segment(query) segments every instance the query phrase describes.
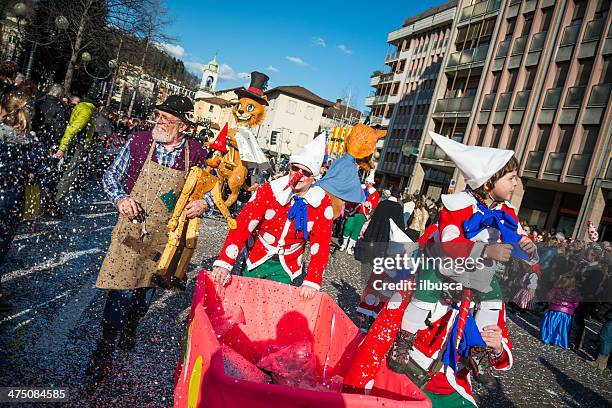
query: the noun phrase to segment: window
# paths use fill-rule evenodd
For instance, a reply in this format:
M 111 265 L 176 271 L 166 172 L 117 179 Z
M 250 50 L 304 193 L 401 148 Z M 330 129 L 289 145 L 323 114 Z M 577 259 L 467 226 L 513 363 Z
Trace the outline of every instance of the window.
M 591 154 L 594 152 L 600 128 L 599 126 L 584 126 L 583 145 L 581 151 L 582 154 Z
M 516 23 L 516 18 L 515 18 L 508 21 L 508 25 L 507 26 L 505 39 L 510 39 L 512 36 L 514 32 Z
M 585 60 L 580 63 L 577 77 L 577 81 L 576 86 L 586 86 L 592 71 L 593 63 L 593 58 Z
M 551 130 L 551 126 L 549 125 L 545 125 L 547 126 L 540 126 L 540 133 L 538 137 L 538 142 L 536 148 L 537 151 L 545 151 L 547 146 L 550 135 Z
M 305 114 L 305 118 L 309 120 L 312 120 L 314 116 L 314 109 L 312 106 L 308 106 L 306 109 Z
M 530 68 L 526 70 L 525 86 L 524 84 L 523 90 L 530 90 L 532 89 L 536 74 L 536 69 L 534 68 Z
M 287 113 L 291 114 L 295 114 L 297 107 L 297 102 L 292 100 L 289 100 L 288 102 L 287 109 Z
M 512 70 L 510 73 L 508 81 L 506 90 L 507 92 L 511 92 L 513 91 L 516 84 L 517 79 L 519 70 Z
M 211 112 L 212 114 L 214 107 L 211 105 L 209 108 L 209 112 Z
M 561 134 L 558 140 L 557 145 L 557 151 L 561 153 L 567 153 L 574 131 L 574 126 L 561 126 Z
M 532 26 L 532 21 L 533 23 L 532 17 L 530 17 L 525 19 L 523 27 L 521 36 L 524 36 L 529 34 Z
M 501 138 L 502 130 L 502 126 L 494 126 L 494 132 L 493 139 L 491 144 L 491 148 L 492 147 L 496 148 L 499 147 L 499 143 Z
M 558 63 L 555 75 L 554 86 L 555 88 L 562 87 L 568 74 L 569 67 L 569 63 L 568 62 L 564 62 L 562 63 Z
M 269 144 L 271 145 L 275 145 L 277 144 L 277 140 L 278 134 L 281 132 L 277 131 L 272 131 L 271 134 L 270 140 Z
M 510 137 L 506 148 L 511 150 L 515 150 L 518 140 L 520 126 L 511 126 L 510 129 Z
M 540 32 L 544 31 L 548 31 L 549 28 L 551 23 L 552 18 L 553 10 L 554 9 L 551 8 L 543 10 L 542 15 L 540 30 L 539 29 Z

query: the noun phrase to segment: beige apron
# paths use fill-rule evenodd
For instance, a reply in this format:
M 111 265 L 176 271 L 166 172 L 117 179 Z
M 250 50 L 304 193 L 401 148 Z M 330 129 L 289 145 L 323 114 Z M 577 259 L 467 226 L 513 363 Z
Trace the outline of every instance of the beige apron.
M 147 213 L 145 227 L 147 232 L 141 240 L 143 223 L 134 223 L 120 214 L 118 223 L 112 232 L 110 246 L 98 276 L 96 287 L 103 289 L 125 290 L 146 287 L 157 287 L 150 280 L 156 271 L 157 263 L 163 251 L 168 239 L 168 224 L 171 214 L 159 196 L 173 190 L 177 197 L 180 195 L 189 169 L 189 148 L 186 140 L 185 145 L 185 170 L 175 170 L 154 162 L 152 158 L 157 143 L 153 141 L 146 160 L 130 195 L 133 199 L 139 203 Z

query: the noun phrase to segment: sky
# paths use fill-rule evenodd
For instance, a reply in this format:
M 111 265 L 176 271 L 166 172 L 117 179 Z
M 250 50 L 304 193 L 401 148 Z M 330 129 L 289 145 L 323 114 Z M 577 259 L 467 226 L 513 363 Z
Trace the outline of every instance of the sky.
M 220 65 L 220 80 L 216 90 L 246 85 L 250 71 L 262 71 L 270 77 L 268 89 L 278 86 L 299 85 L 330 101 L 351 95 L 351 105 L 365 112 L 364 100 L 374 88 L 369 86 L 370 74 L 375 70 L 384 68 L 384 60 L 388 47 L 386 40 L 388 32 L 401 28 L 404 19 L 444 2 L 440 0 L 402 1 L 398 0 L 374 1 L 326 1 L 312 0 L 307 3 L 270 0 L 254 3 L 242 1 L 165 0 L 172 19 L 165 32 L 177 40 L 163 45 L 168 52 L 184 61 L 188 69 L 201 77 L 201 67 L 217 53 L 217 60 Z

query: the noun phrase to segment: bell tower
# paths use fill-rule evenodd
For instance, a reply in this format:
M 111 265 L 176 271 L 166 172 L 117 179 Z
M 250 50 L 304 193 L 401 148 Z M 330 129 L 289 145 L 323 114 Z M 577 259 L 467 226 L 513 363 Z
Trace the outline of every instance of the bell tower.
M 216 60 L 216 55 L 209 63 L 204 66 L 202 79 L 200 84 L 199 89 L 195 97 L 196 99 L 200 98 L 213 96 L 215 91 L 218 79 L 219 66 Z

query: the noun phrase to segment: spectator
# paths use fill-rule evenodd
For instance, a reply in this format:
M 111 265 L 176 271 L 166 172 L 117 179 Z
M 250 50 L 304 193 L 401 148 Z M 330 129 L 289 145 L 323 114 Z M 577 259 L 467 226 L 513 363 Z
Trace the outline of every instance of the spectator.
M 21 210 L 23 206 L 26 186 L 37 172 L 41 162 L 41 150 L 33 134 L 29 131 L 30 121 L 30 111 L 31 99 L 15 88 L 0 97 L 0 163 L 11 163 L 11 165 L 0 166 L 0 264 L 2 264 L 7 254 L 21 219 Z M 7 311 L 12 306 L 5 299 L 0 284 L 0 311 Z
M 414 242 L 421 236 L 425 229 L 429 214 L 425 205 L 422 201 L 417 201 L 413 214 L 412 220 L 408 229 L 407 230 L 407 234 Z
M 35 102 L 35 111 L 32 123 L 32 130 L 36 132 L 37 138 L 41 141 L 45 151 L 46 156 L 50 158 L 58 149 L 60 140 L 65 131 L 67 119 L 66 113 L 67 111 L 62 99 L 64 96 L 64 89 L 62 85 L 53 84 L 47 94 L 42 97 Z M 57 184 L 61 175 L 58 169 L 57 163 L 50 163 L 45 172 L 40 178 L 42 190 L 41 195 L 43 210 L 49 215 L 56 217 L 61 216 L 61 212 L 54 200 Z
M 598 288 L 603 284 L 603 269 L 599 261 L 602 252 L 601 247 L 595 243 L 586 249 L 585 258 L 577 277 L 578 291 L 579 289 L 581 303 L 576 310 L 575 317 L 575 321 L 576 333 L 573 346 L 575 350 L 580 350 L 583 346 L 585 327 L 585 319 L 590 318 L 595 304 L 597 300 L 596 296 Z
M 73 184 L 76 180 L 87 151 L 93 142 L 94 122 L 96 107 L 90 100 L 85 100 L 77 105 L 71 112 L 70 119 L 63 136 L 60 141 L 60 145 L 54 156 L 61 161 L 66 155 L 68 158 L 68 162 L 61 179 L 58 184 L 54 202 L 59 206 L 63 198 L 68 192 Z
M 549 304 L 549 308 L 545 314 L 541 324 L 541 339 L 544 344 L 553 344 L 566 349 L 568 348 L 568 342 L 572 319 L 575 309 L 579 304 L 575 278 L 567 275 L 558 279 L 553 288 L 548 294 Z
M 409 225 L 409 222 L 411 218 L 416 205 L 415 200 L 414 200 L 412 195 L 408 194 L 405 201 L 403 206 L 404 218 L 405 225 Z
M 17 75 L 19 67 L 17 63 L 13 61 L 3 61 L 0 65 L 0 82 L 2 82 L 9 85 L 13 85 Z

